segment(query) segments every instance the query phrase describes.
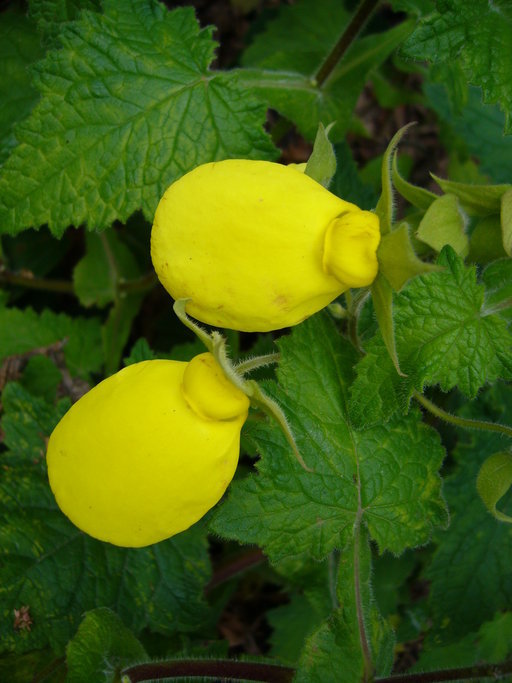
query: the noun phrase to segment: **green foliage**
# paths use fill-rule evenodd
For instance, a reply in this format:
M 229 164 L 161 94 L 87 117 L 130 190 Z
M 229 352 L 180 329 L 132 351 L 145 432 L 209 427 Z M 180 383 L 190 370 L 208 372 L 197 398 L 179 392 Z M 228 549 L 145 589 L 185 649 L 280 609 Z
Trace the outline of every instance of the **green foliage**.
M 477 283 L 475 269 L 466 267 L 449 246 L 445 247 L 437 262 L 446 269 L 442 272 L 430 273 L 414 279 L 395 299 L 393 312 L 398 356 L 404 376 L 398 376 L 381 338 L 377 337 L 366 346 L 367 355 L 357 365 L 357 378 L 352 388 L 351 417 L 358 424 L 368 424 L 389 418 L 395 411 L 407 411 L 411 395 L 416 390 L 421 392 L 425 386 L 439 384 L 444 392 L 456 386 L 469 398 L 474 398 L 481 387 L 499 377 L 512 378 L 512 364 L 511 335 L 503 318 L 485 307 L 485 287 Z
M 478 0 L 468 3 L 463 0 L 438 0 L 437 11 L 423 18 L 414 32 L 404 44 L 403 50 L 408 57 L 436 62 L 449 62 L 455 59 L 459 59 L 471 83 L 482 87 L 484 101 L 491 103 L 499 103 L 505 113 L 505 133 L 512 133 L 512 120 L 510 113 L 512 106 L 512 66 L 509 58 L 512 47 L 512 10 L 508 0 L 497 0 L 491 4 L 484 0 Z
M 196 9 L 148 0 L 31 0 L 0 10 L 0 476 L 0 680 L 15 683 L 129 683 L 129 667 L 142 662 L 136 680 L 168 680 L 167 658 L 181 680 L 293 680 L 297 683 L 361 683 L 404 672 L 413 683 L 417 673 L 459 667 L 476 667 L 468 681 L 512 671 L 511 473 L 512 395 L 512 140 L 502 135 L 512 131 L 512 13 L 509 0 L 393 0 L 389 3 L 316 0 L 270 3 L 243 0 L 193 4 Z M 253 405 L 242 434 L 240 466 L 224 500 L 189 530 L 148 548 L 121 548 L 87 537 L 59 511 L 48 482 L 44 452 L 51 432 L 74 400 L 121 366 L 162 357 L 187 361 L 205 349 L 177 319 L 150 266 L 149 237 L 153 212 L 166 186 L 199 164 L 227 158 L 277 159 L 285 162 L 306 163 L 306 172 L 336 195 L 380 216 L 379 272 L 371 287 L 347 292 L 324 311 L 291 329 L 258 336 L 225 331 L 233 361 L 271 354 L 251 375 L 284 413 L 291 438 Z M 294 440 L 310 471 L 301 467 L 289 444 Z M 251 254 L 239 254 L 241 273 Z
M 105 0 L 103 15 L 83 11 L 80 19 L 64 26 L 58 37 L 64 48 L 50 52 L 34 71 L 36 86 L 41 94 L 41 100 L 32 113 L 15 131 L 19 143 L 5 164 L 0 176 L 0 220 L 3 232 L 13 233 L 47 223 L 54 234 L 60 235 L 69 224 L 85 224 L 91 229 L 105 228 L 115 220 L 126 220 L 135 210 L 142 208 L 146 217 L 151 219 L 159 199 L 168 184 L 201 162 L 235 156 L 270 157 L 275 155 L 269 139 L 258 126 L 263 123 L 264 108 L 237 87 L 237 76 L 208 71 L 215 45 L 211 38 L 211 29 L 200 30 L 190 9 L 183 8 L 170 12 L 154 1 Z M 200 137 L 201 146 L 191 142 Z M 157 42 L 151 41 L 150 36 L 158 36 Z
M 23 652 L 48 645 L 60 652 L 74 632 L 84 611 L 103 605 L 114 608 L 128 626 L 138 633 L 147 626 L 162 634 L 192 631 L 198 628 L 204 615 L 202 588 L 209 575 L 209 570 L 204 529 L 199 524 L 190 532 L 155 546 L 139 550 L 121 549 L 92 539 L 80 532 L 59 511 L 48 486 L 44 462 L 45 438 L 70 404 L 62 401 L 55 408 L 32 396 L 13 382 L 3 391 L 5 444 L 9 450 L 3 457 L 4 469 L 0 492 L 1 535 L 0 592 L 2 599 L 2 617 L 0 629 L 3 650 Z M 29 632 L 13 630 L 13 610 L 28 605 L 33 624 Z
M 127 629 L 115 613 L 105 608 L 99 608 L 86 614 L 75 635 L 66 648 L 68 670 L 67 683 L 87 683 L 94 680 L 100 683 L 116 683 L 119 679 L 119 671 L 131 663 L 147 656 L 143 647 L 130 630 Z
M 354 526 L 362 522 L 381 549 L 399 553 L 407 547 L 427 543 L 434 526 L 446 524 L 446 514 L 437 473 L 444 455 L 436 434 L 422 423 L 418 412 L 372 429 L 357 431 L 352 428 L 347 415 L 348 388 L 352 379 L 352 369 L 357 357 L 351 344 L 340 339 L 331 323 L 324 316 L 317 316 L 294 328 L 292 334 L 280 341 L 281 361 L 277 373 L 279 386 L 266 385 L 266 391 L 281 405 L 289 419 L 300 453 L 313 472 L 306 472 L 296 461 L 279 428 L 274 423 L 262 424 L 250 432 L 263 458 L 257 463 L 258 473 L 234 484 L 229 497 L 214 519 L 213 529 L 224 536 L 248 543 L 258 543 L 274 562 L 307 553 L 320 560 L 335 548 L 350 548 L 353 543 Z M 318 391 L 318 382 L 321 377 L 322 392 Z M 265 518 L 265 526 L 260 523 L 262 513 Z

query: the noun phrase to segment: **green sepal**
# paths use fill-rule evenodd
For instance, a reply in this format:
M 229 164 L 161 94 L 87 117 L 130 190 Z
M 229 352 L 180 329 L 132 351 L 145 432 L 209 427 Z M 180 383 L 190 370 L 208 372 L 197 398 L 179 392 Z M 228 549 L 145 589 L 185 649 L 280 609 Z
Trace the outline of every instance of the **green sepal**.
M 468 254 L 469 246 L 468 238 L 465 232 L 465 220 L 460 208 L 458 198 L 452 194 L 446 194 L 435 199 L 428 208 L 419 225 L 416 236 L 421 241 L 427 244 L 439 253 L 445 245 L 450 245 L 458 255 L 464 257 Z
M 396 229 L 382 237 L 377 253 L 379 264 L 379 270 L 385 277 L 387 281 L 395 291 L 399 291 L 411 278 L 426 272 L 441 270 L 439 266 L 421 261 L 416 254 L 411 243 L 408 224 L 403 222 Z
M 463 208 L 469 215 L 476 216 L 487 216 L 493 214 L 499 214 L 501 207 L 501 199 L 506 192 L 512 189 L 512 185 L 508 184 L 492 185 L 478 185 L 458 182 L 442 179 L 431 173 L 432 177 L 445 193 L 449 193 L 458 197 Z
M 330 131 L 335 124 L 332 123 L 325 127 L 320 122 L 315 140 L 312 153 L 308 160 L 305 170 L 305 174 L 309 176 L 326 188 L 330 185 L 332 179 L 336 172 L 337 163 L 333 146 L 328 137 Z
M 393 319 L 393 289 L 381 271 L 371 286 L 372 299 L 377 320 L 386 348 L 398 374 L 405 377 L 400 368 L 396 347 Z
M 391 170 L 391 160 L 393 152 L 408 129 L 416 123 L 412 122 L 403 127 L 394 135 L 387 148 L 382 160 L 381 172 L 382 192 L 377 204 L 375 211 L 380 220 L 381 234 L 384 235 L 392 231 L 393 215 L 393 190 Z
M 504 249 L 508 256 L 512 256 L 512 188 L 504 193 L 501 199 L 501 225 L 503 245 Z
M 495 214 L 480 219 L 473 230 L 470 238 L 469 259 L 474 262 L 482 264 L 486 264 L 506 256 L 503 246 L 502 232 L 499 214 Z
M 392 167 L 392 181 L 396 191 L 412 205 L 424 211 L 428 209 L 433 202 L 437 199 L 437 195 L 423 188 L 417 186 L 410 183 L 401 176 L 398 167 L 396 151 L 393 156 Z
M 503 513 L 496 509 L 496 506 L 499 501 L 507 492 L 512 484 L 512 453 L 508 452 L 498 452 L 487 458 L 481 467 L 478 475 L 476 484 L 477 490 L 484 504 L 491 514 L 498 520 L 508 523 L 512 523 L 512 517 Z

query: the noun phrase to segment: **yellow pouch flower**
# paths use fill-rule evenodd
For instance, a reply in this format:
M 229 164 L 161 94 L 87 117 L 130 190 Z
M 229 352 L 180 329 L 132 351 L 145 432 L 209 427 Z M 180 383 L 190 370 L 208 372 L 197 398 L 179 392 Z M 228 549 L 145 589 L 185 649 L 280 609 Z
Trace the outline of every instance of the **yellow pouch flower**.
M 379 222 L 377 216 L 337 197 L 295 168 L 265 161 L 227 160 L 202 165 L 184 176 L 167 189 L 157 208 L 151 238 L 151 255 L 156 272 L 163 285 L 175 299 L 188 298 L 187 312 L 202 321 L 216 326 L 247 331 L 268 331 L 296 324 L 324 307 L 348 288 L 370 285 L 378 271 L 376 252 L 380 239 Z
M 100 383 L 72 406 L 53 431 L 48 444 L 47 459 L 49 481 L 59 507 L 77 527 L 98 539 L 122 546 L 139 547 L 155 543 L 187 529 L 219 501 L 235 473 L 239 455 L 240 431 L 248 413 L 249 398 L 228 380 L 211 353 L 197 355 L 190 363 L 165 360 L 144 361 L 127 367 Z

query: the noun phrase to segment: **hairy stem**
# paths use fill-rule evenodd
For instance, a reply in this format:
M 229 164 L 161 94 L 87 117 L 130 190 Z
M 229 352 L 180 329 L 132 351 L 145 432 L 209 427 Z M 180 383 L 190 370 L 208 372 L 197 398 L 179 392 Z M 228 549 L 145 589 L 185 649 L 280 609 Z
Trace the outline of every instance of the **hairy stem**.
M 468 429 L 473 429 L 490 431 L 500 433 L 512 439 L 512 428 L 508 426 L 497 423 L 459 417 L 444 410 L 432 402 L 419 392 L 414 391 L 413 396 L 418 402 L 432 414 L 441 419 L 456 426 Z
M 122 674 L 122 683 L 138 683 L 144 681 L 188 677 L 209 677 L 235 681 L 239 680 L 262 681 L 269 683 L 290 683 L 295 672 L 292 668 L 263 663 L 249 662 L 241 662 L 230 660 L 178 660 L 167 662 L 159 662 L 136 665 L 124 670 Z
M 448 669 L 422 673 L 395 675 L 383 678 L 377 678 L 374 683 L 434 683 L 446 681 L 466 681 L 477 680 L 483 678 L 491 678 L 495 680 L 508 674 L 512 673 L 512 660 L 501 664 L 486 664 L 454 669 Z
M 256 369 L 272 364 L 278 363 L 280 359 L 280 353 L 271 353 L 265 355 L 247 359 L 236 364 L 235 369 L 237 373 L 244 375 Z
M 358 626 L 360 643 L 364 662 L 364 683 L 373 680 L 374 668 L 366 631 L 364 620 L 360 581 L 361 583 L 360 572 L 360 520 L 356 520 L 356 531 L 354 547 L 354 580 L 355 600 Z
M 363 0 L 356 11 L 351 20 L 334 47 L 321 65 L 313 78 L 314 82 L 318 87 L 322 86 L 346 52 L 374 11 L 379 3 L 379 0 Z

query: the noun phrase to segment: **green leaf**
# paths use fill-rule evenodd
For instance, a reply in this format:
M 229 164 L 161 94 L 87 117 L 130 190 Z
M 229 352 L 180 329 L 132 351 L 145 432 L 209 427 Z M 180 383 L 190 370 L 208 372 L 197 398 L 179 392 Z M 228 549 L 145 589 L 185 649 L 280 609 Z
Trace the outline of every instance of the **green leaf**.
M 57 389 L 62 380 L 61 373 L 52 360 L 46 356 L 42 355 L 38 355 L 30 358 L 23 372 L 21 383 L 30 393 L 36 396 L 40 396 L 50 403 L 54 401 Z
M 154 0 L 104 0 L 104 15 L 83 11 L 80 19 L 65 26 L 59 37 L 63 48 L 51 52 L 37 68 L 35 82 L 43 97 L 31 115 L 16 131 L 19 144 L 7 161 L 0 176 L 0 223 L 4 232 L 12 233 L 47 223 L 54 234 L 61 235 L 66 226 L 86 223 L 91 230 L 105 228 L 117 219 L 123 222 L 140 207 L 149 221 L 167 185 L 198 164 L 229 157 L 272 158 L 275 150 L 262 128 L 266 110 L 236 83 L 238 78 L 232 71 L 224 74 L 208 71 L 216 44 L 211 40 L 212 28 L 199 30 L 192 8 L 179 8 L 171 12 Z
M 477 222 L 471 234 L 469 253 L 468 257 L 470 261 L 484 265 L 497 259 L 501 259 L 507 255 L 503 248 L 503 237 L 499 215 L 495 214 L 480 218 Z
M 157 356 L 150 347 L 149 344 L 145 338 L 139 338 L 132 347 L 128 356 L 124 359 L 124 363 L 126 366 L 143 361 L 155 359 Z
M 492 263 L 483 271 L 482 278 L 486 288 L 485 309 L 489 312 L 493 311 L 498 312 L 508 319 L 512 319 L 512 259 L 501 259 Z
M 78 18 L 79 14 L 81 10 L 89 10 L 100 11 L 101 5 L 100 0 L 29 0 L 29 15 L 37 24 L 38 30 L 43 40 L 44 44 L 51 47 L 58 46 L 58 37 L 65 23 Z
M 223 536 L 262 546 L 273 562 L 305 554 L 321 559 L 331 551 L 351 544 L 355 521 L 361 520 L 381 550 L 388 549 L 399 554 L 406 547 L 426 543 L 433 527 L 446 521 L 437 470 L 444 456 L 437 435 L 420 421 L 420 414 L 415 411 L 404 419 L 363 431 L 354 431 L 347 416 L 346 404 L 356 356 L 353 347 L 340 336 L 328 318 L 320 314 L 294 328 L 290 337 L 281 338 L 279 344 L 282 356 L 278 371 L 279 388 L 272 383 L 265 384 L 265 391 L 280 404 L 288 419 L 300 452 L 314 472 L 307 472 L 299 465 L 281 431 L 275 423 L 257 423 L 250 433 L 262 457 L 257 464 L 258 473 L 232 485 L 231 493 L 214 518 L 213 529 Z
M 110 375 L 118 370 L 125 347 L 130 335 L 133 322 L 140 309 L 144 295 L 139 293 L 128 294 L 129 295 L 122 294 L 116 301 L 114 305 L 111 309 L 107 320 L 102 329 L 102 338 L 105 357 L 105 374 Z
M 489 456 L 483 463 L 478 474 L 476 484 L 477 490 L 484 504 L 489 511 L 497 520 L 508 523 L 512 523 L 512 517 L 507 515 L 496 509 L 496 505 L 507 492 L 512 484 L 512 454 L 508 452 L 502 451 Z
M 459 256 L 466 256 L 468 252 L 468 238 L 464 230 L 465 226 L 465 221 L 460 209 L 457 197 L 451 194 L 447 194 L 435 199 L 427 209 L 419 225 L 416 235 L 418 239 L 427 244 L 439 253 L 445 245 L 450 245 Z
M 474 398 L 482 386 L 499 378 L 512 378 L 512 363 L 511 336 L 506 323 L 498 314 L 488 311 L 484 301 L 484 286 L 477 284 L 475 267 L 466 268 L 450 247 L 444 247 L 437 263 L 445 267 L 445 271 L 426 274 L 412 280 L 402 292 L 394 296 L 394 317 L 396 345 L 400 366 L 406 377 L 398 377 L 383 341 L 379 336 L 369 342 L 366 349 L 367 354 L 357 365 L 357 378 L 352 387 L 351 416 L 356 425 L 370 424 L 387 418 L 398 409 L 406 412 L 413 390 L 421 392 L 425 386 L 439 384 L 443 392 L 458 387 L 468 398 Z
M 29 114 L 38 99 L 38 94 L 31 84 L 28 68 L 44 55 L 35 26 L 20 10 L 11 9 L 2 13 L 2 19 L 0 23 L 0 61 L 2 65 L 2 77 L 0 81 L 0 164 L 7 157 L 10 151 L 16 144 L 16 139 L 13 132 L 15 124 Z
M 39 650 L 22 655 L 10 655 L 0 658 L 0 680 L 7 681 L 10 683 L 25 683 L 35 681 L 39 680 L 43 683 L 65 683 L 66 673 L 65 662 L 64 658 L 56 658 L 54 654 L 49 650 Z
M 305 174 L 311 177 L 325 187 L 329 187 L 331 181 L 336 171 L 336 158 L 332 144 L 329 140 L 329 131 L 334 124 L 330 124 L 326 128 L 320 123 L 313 147 L 313 151 L 306 165 Z
M 475 490 L 475 482 L 479 468 L 487 457 L 503 448 L 503 442 L 501 436 L 488 432 L 473 432 L 465 444 L 460 442 L 454 453 L 459 464 L 455 472 L 446 480 L 444 491 L 450 507 L 451 523 L 448 530 L 439 535 L 437 549 L 425 575 L 430 584 L 429 599 L 435 637 L 440 644 L 453 642 L 462 636 L 478 629 L 483 622 L 493 618 L 497 610 L 512 610 L 512 571 L 507 558 L 512 554 L 512 535 L 509 525 L 500 523 L 488 512 Z M 510 387 L 500 383 L 491 389 L 489 398 L 497 397 L 500 421 L 512 424 L 512 393 Z M 502 508 L 507 515 L 512 513 L 512 499 L 508 496 Z M 470 413 L 470 417 L 479 417 L 485 397 L 479 400 L 481 410 L 476 414 L 476 406 Z
M 2 650 L 22 652 L 50 645 L 57 653 L 61 652 L 80 622 L 83 612 L 102 606 L 113 608 L 128 627 L 138 634 L 144 627 L 165 635 L 197 632 L 205 621 L 204 586 L 211 576 L 204 524 L 199 524 L 171 539 L 145 549 L 124 549 L 94 540 L 81 532 L 67 520 L 57 507 L 48 484 L 44 460 L 45 440 L 68 405 L 62 402 L 55 408 L 32 396 L 15 383 L 9 383 L 3 393 L 5 445 L 10 450 L 2 455 L 3 467 L 0 493 L 0 639 Z M 27 607 L 33 623 L 30 631 L 13 629 L 13 610 Z
M 139 659 L 147 657 L 145 650 L 141 644 L 115 613 L 106 608 L 99 608 L 86 614 L 76 634 L 66 647 L 66 655 L 68 670 L 66 683 L 118 683 L 120 670 Z
M 512 133 L 512 119 L 509 114 L 512 109 L 512 65 L 510 59 L 512 48 L 512 12 L 508 0 L 497 0 L 491 4 L 484 0 L 473 0 L 470 4 L 464 0 L 440 0 L 437 4 L 437 10 L 420 21 L 416 29 L 403 46 L 403 50 L 407 56 L 420 60 L 428 60 L 434 62 L 448 62 L 459 59 L 471 83 L 482 87 L 484 100 L 489 103 L 499 103 L 505 114 L 505 133 Z
M 79 262 L 73 272 L 73 280 L 75 292 L 83 306 L 87 307 L 94 304 L 101 307 L 106 305 L 117 298 L 120 279 L 126 279 L 135 277 L 140 274 L 140 270 L 135 259 L 130 250 L 122 241 L 116 231 L 110 230 L 100 234 L 94 233 L 86 233 L 86 254 Z
M 245 55 L 243 62 L 248 68 L 239 71 L 241 83 L 258 94 L 267 104 L 295 123 L 304 137 L 314 140 L 319 123 L 336 122 L 331 137 L 335 141 L 342 140 L 351 123 L 353 110 L 363 87 L 372 71 L 385 61 L 394 50 L 411 32 L 413 24 L 406 21 L 384 32 L 364 37 L 357 40 L 321 87 L 317 86 L 313 77 L 348 22 L 348 18 L 340 3 L 330 0 L 303 0 L 303 2 L 283 7 L 274 25 L 268 29 L 268 33 L 262 33 Z M 310 45 L 315 35 L 313 47 L 304 51 L 304 45 Z M 302 27 L 293 33 L 290 25 Z
M 0 361 L 11 355 L 22 354 L 32 350 L 67 340 L 63 349 L 67 366 L 71 374 L 87 379 L 91 374 L 100 371 L 103 361 L 101 346 L 101 330 L 99 321 L 93 318 L 70 317 L 45 310 L 39 315 L 30 309 L 22 309 L 0 307 Z
M 272 70 L 291 71 L 307 75 L 313 75 L 337 41 L 338 37 L 350 20 L 350 13 L 337 0 L 299 0 L 292 5 L 281 5 L 274 19 L 268 22 L 262 31 L 255 36 L 253 42 L 244 52 L 241 60 L 244 67 L 255 67 Z
M 375 666 L 377 675 L 389 675 L 392 666 L 394 639 L 389 627 L 379 614 L 373 600 L 371 588 L 371 555 L 367 538 L 363 535 L 362 539 L 357 532 L 353 552 L 342 554 L 337 585 L 337 598 L 340 606 L 333 614 L 307 641 L 298 669 L 295 680 L 299 683 L 335 683 L 340 680 L 340 671 L 343 671 L 343 681 L 347 683 L 359 683 L 373 673 L 370 661 L 365 661 L 364 648 L 368 648 L 368 654 Z M 360 621 L 364 626 L 364 636 L 362 635 Z
M 462 183 L 439 178 L 433 174 L 431 174 L 434 179 L 444 192 L 452 194 L 459 198 L 461 205 L 468 214 L 473 216 L 487 216 L 500 213 L 502 198 L 506 192 L 512 189 L 512 185 L 507 184 L 501 185 L 481 185 Z
M 503 246 L 508 256 L 512 256 L 512 189 L 510 189 L 502 196 L 501 203 L 501 222 Z
M 411 243 L 408 223 L 402 223 L 396 228 L 382 237 L 377 253 L 379 264 L 379 270 L 395 291 L 400 291 L 410 279 L 422 274 L 439 270 L 439 266 L 421 261 L 417 256 Z
M 398 167 L 398 154 L 395 152 L 392 159 L 391 179 L 394 187 L 400 195 L 406 199 L 409 203 L 418 208 L 426 211 L 437 198 L 437 195 L 423 188 L 414 185 L 405 180 L 400 173 Z
M 334 147 L 337 160 L 337 165 L 336 172 L 332 180 L 329 190 L 341 198 L 351 202 L 355 204 L 362 209 L 366 210 L 370 210 L 374 208 L 377 202 L 377 197 L 371 186 L 363 182 L 360 176 L 349 146 L 345 140 Z
M 480 169 L 496 183 L 507 183 L 512 176 L 512 138 L 502 136 L 505 118 L 498 106 L 482 104 L 480 88 L 469 88 L 467 103 L 459 112 L 454 111 L 450 104 L 447 88 L 437 83 L 427 83 L 424 88 L 429 104 L 450 127 L 458 135 L 462 138 L 469 152 L 480 160 Z

